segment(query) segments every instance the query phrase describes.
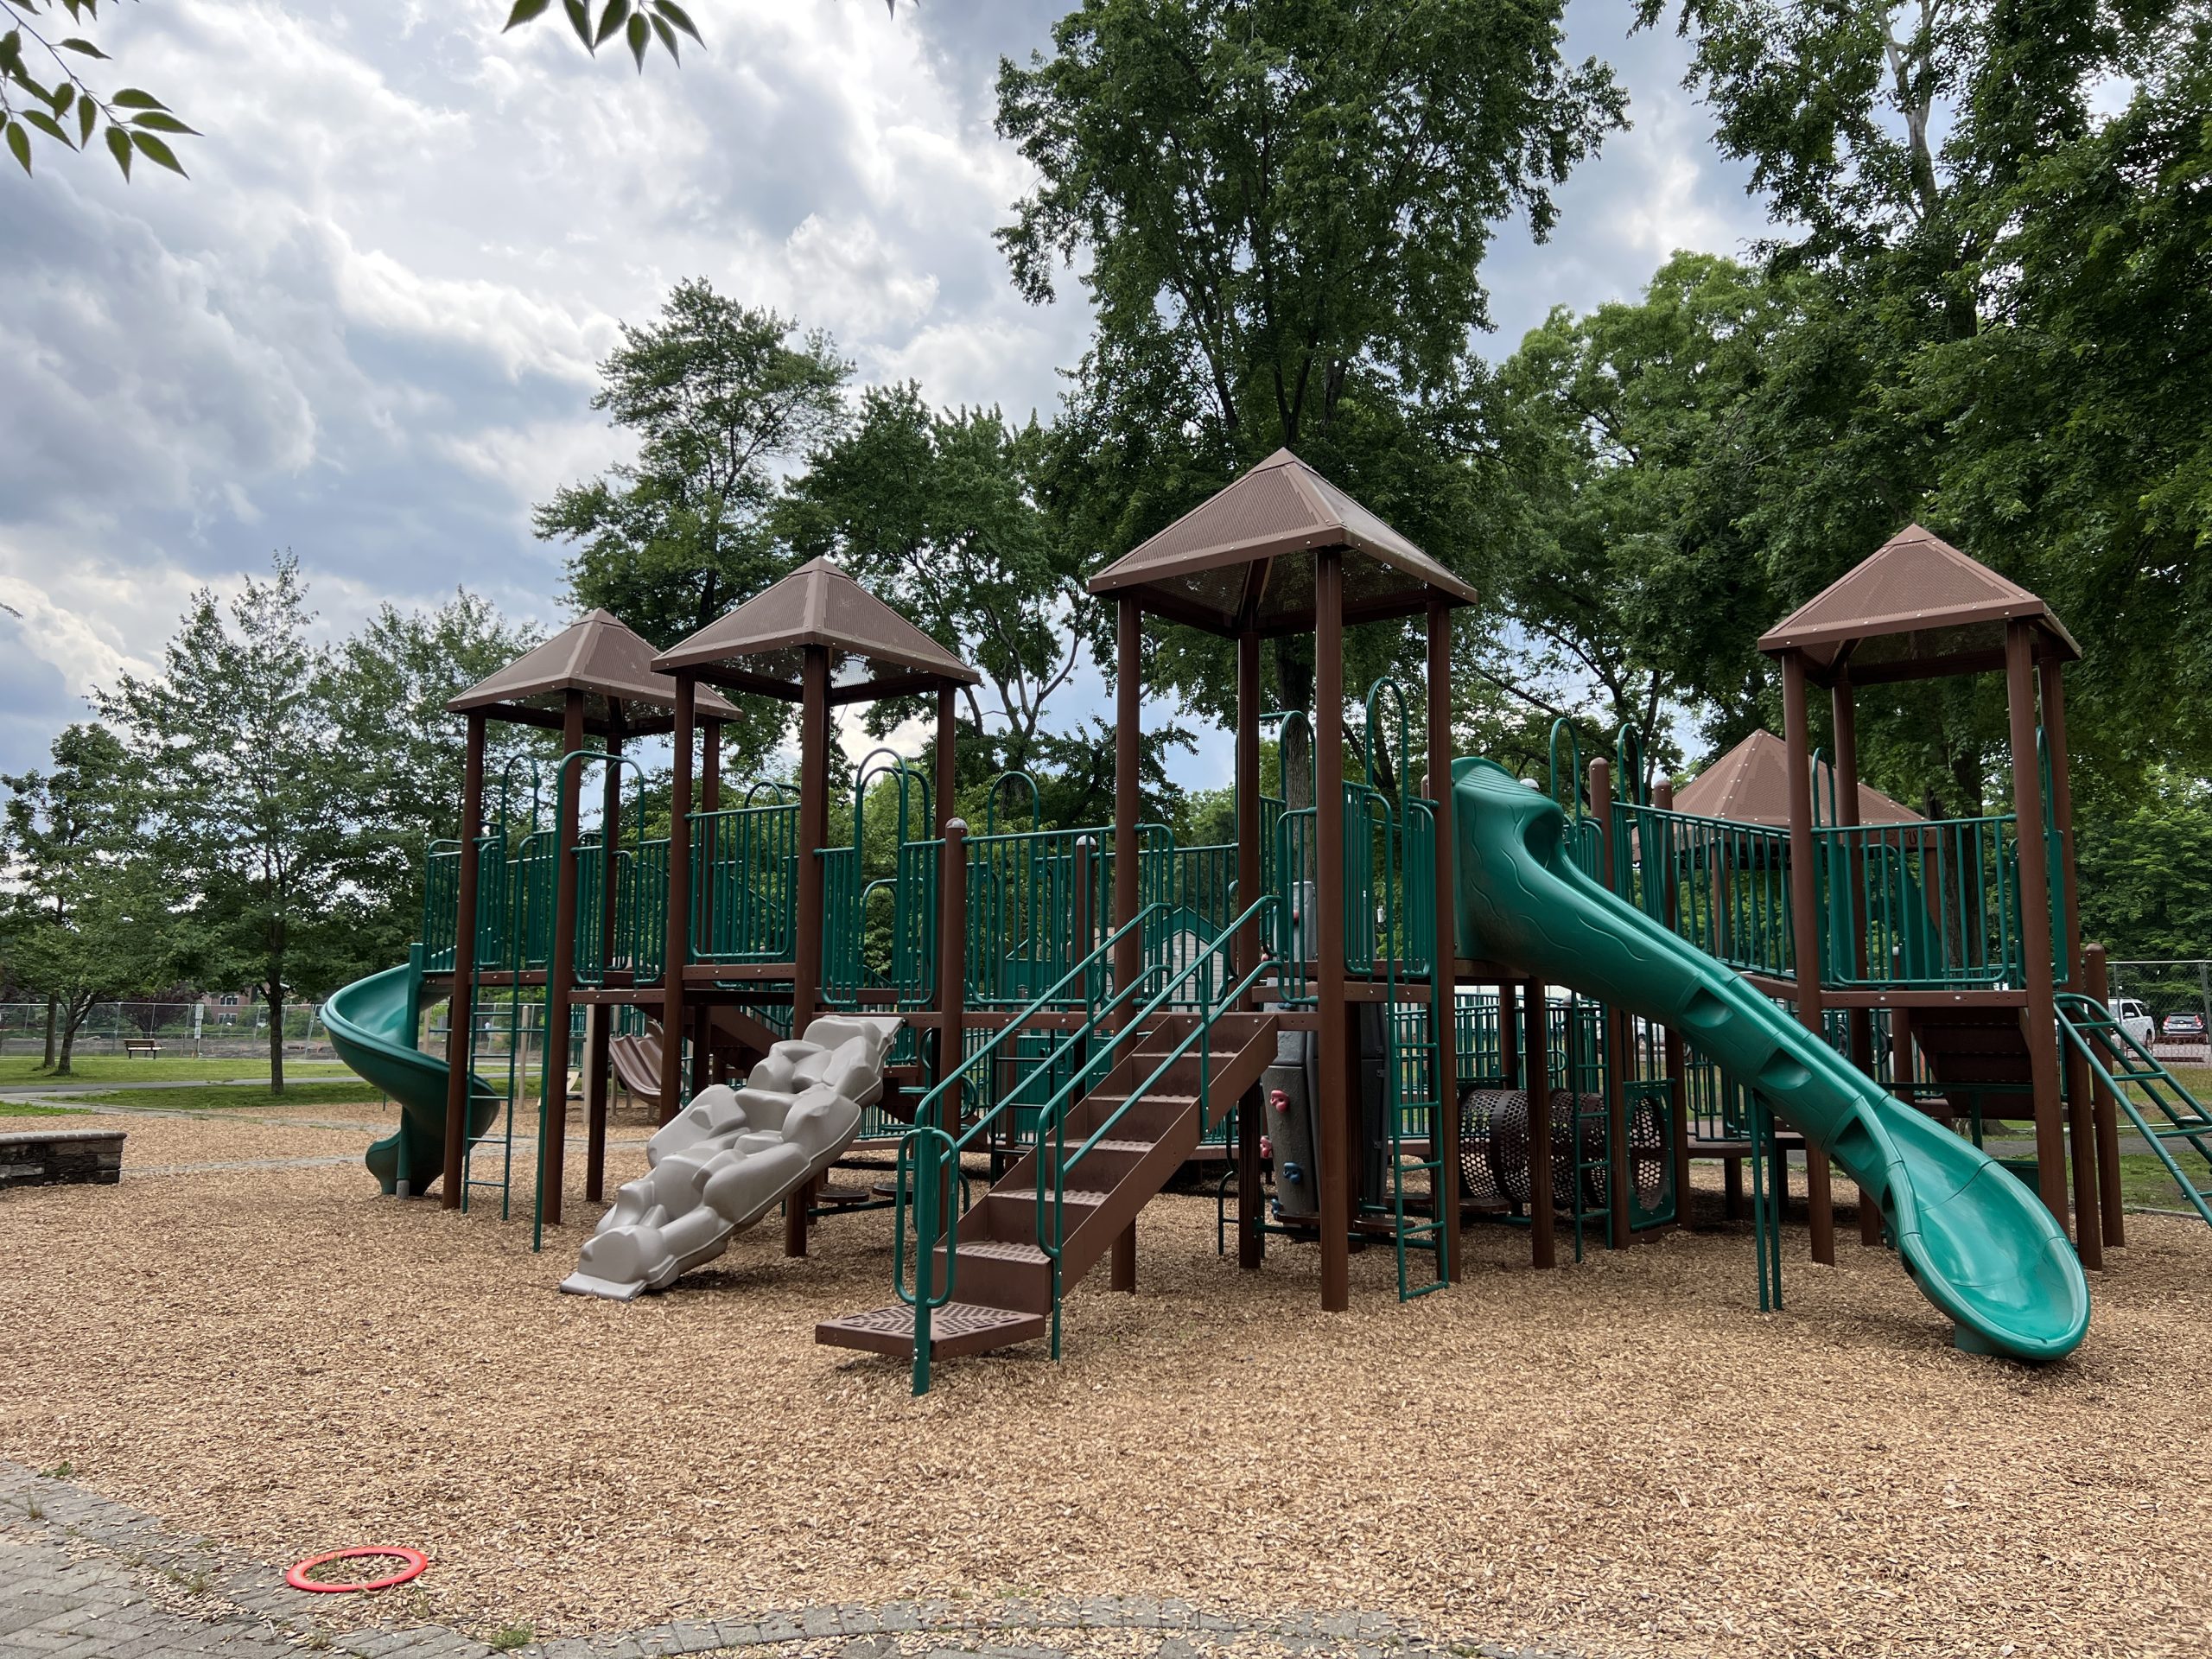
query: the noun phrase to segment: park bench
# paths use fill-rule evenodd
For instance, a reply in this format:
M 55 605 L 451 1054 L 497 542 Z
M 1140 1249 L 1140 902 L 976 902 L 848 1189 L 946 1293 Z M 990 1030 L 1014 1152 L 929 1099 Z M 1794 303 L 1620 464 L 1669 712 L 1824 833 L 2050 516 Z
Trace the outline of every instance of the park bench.
M 149 1038 L 125 1038 L 123 1042 L 126 1058 L 143 1054 L 150 1057 L 157 1057 L 162 1052 L 162 1046 L 158 1040 Z

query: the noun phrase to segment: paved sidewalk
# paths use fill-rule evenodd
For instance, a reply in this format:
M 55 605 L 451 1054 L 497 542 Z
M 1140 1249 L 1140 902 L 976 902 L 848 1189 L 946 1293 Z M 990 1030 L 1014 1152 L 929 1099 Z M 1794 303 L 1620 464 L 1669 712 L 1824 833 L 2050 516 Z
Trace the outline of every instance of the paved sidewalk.
M 288 1659 L 314 1652 L 354 1659 L 487 1659 L 504 1651 L 524 1659 L 660 1659 L 660 1656 L 723 1654 L 753 1659 L 1281 1659 L 1295 1655 L 1332 1659 L 1574 1659 L 1566 1653 L 1443 1639 L 1383 1613 L 1288 1614 L 1268 1619 L 1227 1616 L 1183 1601 L 1119 1598 L 983 1602 L 932 1601 L 805 1608 L 536 1643 L 525 1630 L 499 1631 L 499 1645 L 423 1618 L 421 1599 L 404 1587 L 366 1599 L 291 1590 L 277 1570 L 172 1532 L 156 1518 L 53 1477 L 0 1460 L 0 1659 Z

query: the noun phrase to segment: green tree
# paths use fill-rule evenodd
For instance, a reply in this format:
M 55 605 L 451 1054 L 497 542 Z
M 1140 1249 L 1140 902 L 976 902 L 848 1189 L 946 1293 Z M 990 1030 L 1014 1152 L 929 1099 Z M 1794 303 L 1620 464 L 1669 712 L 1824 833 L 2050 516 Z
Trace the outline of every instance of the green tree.
M 1580 319 L 1558 308 L 1500 369 L 1491 414 L 1513 511 L 1505 539 L 1514 550 L 1494 576 L 1512 631 L 1469 634 L 1462 645 L 1478 673 L 1512 697 L 1502 714 L 1509 728 L 1566 714 L 1607 744 L 1623 726 L 1637 733 L 1648 762 L 1663 772 L 1678 759 L 1669 734 L 1681 715 L 1703 715 L 1717 744 L 1731 743 L 1758 721 L 1755 638 L 1775 613 L 1772 588 L 1733 519 L 1743 461 L 1736 427 L 1778 337 L 1800 320 L 1789 287 L 1719 256 L 1677 252 L 1652 278 L 1639 300 L 1604 305 Z
M 591 404 L 637 439 L 637 457 L 584 484 L 563 487 L 533 515 L 539 537 L 570 543 L 569 595 L 578 608 L 607 607 L 658 647 L 671 646 L 769 585 L 786 569 L 771 522 L 779 494 L 778 469 L 828 444 L 844 420 L 843 388 L 851 371 L 825 333 L 804 332 L 771 310 L 746 308 L 699 279 L 677 284 L 652 325 L 623 325 L 623 342 L 600 366 L 602 383 Z M 771 700 L 741 699 L 747 715 L 725 759 L 736 769 L 760 764 L 781 741 L 789 709 Z
M 347 772 L 344 870 L 351 899 L 364 912 L 353 934 L 346 976 L 397 959 L 418 933 L 426 841 L 458 835 L 466 751 L 464 721 L 446 711 L 448 702 L 540 642 L 535 626 L 509 624 L 485 598 L 461 590 L 436 610 L 404 612 L 388 602 L 330 652 L 315 694 L 330 726 L 336 761 Z M 486 774 L 494 779 L 511 755 L 549 752 L 558 744 L 533 728 L 494 721 L 486 729 Z
M 1016 429 L 996 409 L 931 411 L 913 384 L 868 388 L 854 425 L 817 454 L 791 487 L 785 529 L 798 552 L 834 554 L 857 579 L 982 672 L 987 684 L 966 692 L 969 727 L 991 753 L 991 771 L 1033 764 L 1047 703 L 1071 680 L 1099 608 L 1083 588 L 1086 560 L 1071 550 L 1036 501 L 1036 481 L 1049 438 L 1035 420 Z
M 2164 767 L 2153 767 L 2125 795 L 2096 791 L 2078 803 L 2076 833 L 2083 937 L 2103 942 L 2115 959 L 2199 958 L 2212 957 L 2212 892 L 2199 874 L 2212 867 L 2212 784 Z
M 1278 447 L 1288 445 L 1450 565 L 1476 565 L 1474 476 L 1461 460 L 1477 439 L 1473 397 L 1482 375 L 1471 340 L 1487 319 L 1479 266 L 1497 220 L 1517 210 L 1543 236 L 1556 214 L 1550 191 L 1621 118 L 1623 97 L 1603 65 L 1562 63 L 1556 3 L 1501 6 L 1480 1 L 1088 0 L 1055 26 L 1052 55 L 1001 67 L 998 124 L 1040 176 L 1001 236 L 1018 289 L 1039 303 L 1052 298 L 1058 269 L 1079 259 L 1097 318 L 1061 428 L 1063 459 L 1045 496 L 1078 547 L 1126 550 Z M 1225 647 L 1169 628 L 1158 668 L 1197 708 L 1218 719 L 1232 703 Z M 1310 644 L 1288 641 L 1269 652 L 1281 704 L 1307 707 L 1313 687 Z M 1389 664 L 1389 648 L 1354 642 L 1351 683 Z
M 360 906 L 343 881 L 352 772 L 332 739 L 324 694 L 324 657 L 308 642 L 311 618 L 295 556 L 278 554 L 269 581 L 251 580 L 227 605 L 206 588 L 194 594 L 156 676 L 125 676 L 111 689 L 94 692 L 95 705 L 118 728 L 153 790 L 157 857 L 188 903 L 198 977 L 226 984 L 250 976 L 269 1006 L 271 1089 L 283 1089 L 283 1015 L 285 1003 L 301 985 L 327 988 L 336 963 L 344 962 Z
M 2198 558 L 2205 521 L 2170 509 L 2196 499 L 2206 424 L 2176 370 L 2212 349 L 2202 277 L 2208 245 L 2202 190 L 2206 9 L 2138 0 L 1934 0 L 1903 6 L 1879 0 L 1639 0 L 1644 24 L 1675 15 L 1694 46 L 1691 80 L 1713 108 L 1721 149 L 1750 162 L 1778 223 L 1767 259 L 1801 314 L 1773 339 L 1759 381 L 1734 415 L 1733 529 L 1765 574 L 1777 614 L 1809 597 L 1908 520 L 1915 518 L 2052 601 L 2090 652 L 2073 705 L 2075 747 L 2085 766 L 2126 772 L 2155 754 L 2212 758 L 2206 737 L 2161 715 L 2178 687 L 2212 690 L 2212 662 L 2191 622 L 2212 600 Z M 1909 798 L 1930 790 L 1947 810 L 1979 811 L 2004 761 L 2002 700 L 1987 683 L 1897 687 L 1862 704 L 1862 762 L 1870 775 Z M 2125 113 L 2102 117 L 2096 105 L 2115 86 L 2134 89 Z
M 52 770 L 5 776 L 5 848 L 11 893 L 4 944 L 10 976 L 49 1000 L 48 1061 L 56 1075 L 70 1075 L 76 1036 L 96 1003 L 147 994 L 167 983 L 179 955 L 170 898 L 148 847 L 149 801 L 140 770 L 116 735 L 99 724 L 72 724 L 51 745 Z

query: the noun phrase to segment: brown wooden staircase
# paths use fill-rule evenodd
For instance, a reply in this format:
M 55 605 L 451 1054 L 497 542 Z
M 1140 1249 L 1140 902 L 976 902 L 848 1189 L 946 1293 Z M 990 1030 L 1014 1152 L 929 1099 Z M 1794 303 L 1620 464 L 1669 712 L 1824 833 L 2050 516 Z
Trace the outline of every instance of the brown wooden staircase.
M 1177 975 L 1157 963 L 1101 1001 L 1090 969 L 1110 950 L 1114 938 L 1001 1030 L 925 1101 L 899 1149 L 898 1301 L 817 1325 L 817 1342 L 903 1357 L 912 1363 L 916 1393 L 927 1389 L 931 1360 L 973 1354 L 1050 1336 L 1057 1351 L 1061 1301 L 1198 1147 L 1203 1135 L 1255 1086 L 1274 1054 L 1277 1017 L 1238 1007 L 1259 970 L 1216 995 L 1200 969 L 1210 956 L 1223 956 L 1243 917 Z M 1007 1092 L 966 1122 L 957 1136 L 938 1121 L 963 1084 L 991 1077 L 995 1051 L 1040 1011 L 1065 1007 L 1070 987 L 1079 987 L 1089 1016 L 1052 1059 L 1035 1061 Z M 1039 1071 L 1059 1086 L 1034 1114 L 1030 1147 L 950 1226 L 950 1250 L 944 1241 L 963 1153 L 987 1146 L 991 1128 L 1034 1098 Z

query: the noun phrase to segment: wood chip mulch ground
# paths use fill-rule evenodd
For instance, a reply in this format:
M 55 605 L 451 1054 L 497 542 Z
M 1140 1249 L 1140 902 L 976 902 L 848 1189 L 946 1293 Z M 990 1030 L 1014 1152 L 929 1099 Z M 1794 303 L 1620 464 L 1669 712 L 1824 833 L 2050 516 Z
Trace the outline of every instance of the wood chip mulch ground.
M 943 1365 L 935 1393 L 911 1400 L 903 1366 L 812 1343 L 816 1319 L 889 1301 L 888 1217 L 878 1211 L 823 1223 L 810 1258 L 787 1262 L 770 1225 L 670 1294 L 626 1306 L 555 1294 L 593 1209 L 531 1254 L 526 1183 L 512 1223 L 381 1198 L 359 1169 L 310 1166 L 0 1193 L 0 1325 L 9 1332 L 0 1455 L 35 1468 L 68 1461 L 91 1486 L 273 1561 L 362 1541 L 417 1546 L 437 1564 L 419 1583 L 437 1618 L 472 1627 L 582 1632 L 799 1605 L 938 1596 L 1184 1595 L 1224 1609 L 1373 1608 L 1406 1614 L 1439 1632 L 1603 1654 L 2198 1654 L 2212 1649 L 2212 1454 L 2207 1452 L 2209 1234 L 2194 1222 L 2133 1217 L 2130 1245 L 2094 1283 L 2095 1327 L 2077 1356 L 2040 1372 L 1961 1354 L 1888 1253 L 1859 1247 L 1846 1218 L 1838 1268 L 1811 1267 L 1802 1228 L 1788 1235 L 1788 1310 L 1758 1313 L 1746 1236 L 1691 1234 L 1536 1275 L 1518 1234 L 1474 1230 L 1461 1287 L 1401 1306 L 1388 1250 L 1355 1255 L 1351 1312 L 1320 1316 L 1315 1255 L 1280 1243 L 1255 1276 L 1215 1257 L 1210 1198 L 1163 1198 L 1143 1217 L 1139 1295 L 1087 1286 L 1070 1301 L 1063 1363 L 1033 1347 Z M 360 1147 L 372 1131 L 151 1118 L 132 1125 L 131 1154 L 176 1164 Z M 610 1162 L 618 1177 L 642 1168 L 632 1125 Z

